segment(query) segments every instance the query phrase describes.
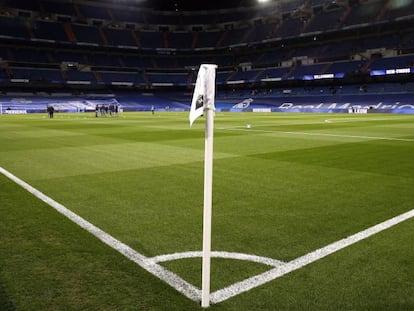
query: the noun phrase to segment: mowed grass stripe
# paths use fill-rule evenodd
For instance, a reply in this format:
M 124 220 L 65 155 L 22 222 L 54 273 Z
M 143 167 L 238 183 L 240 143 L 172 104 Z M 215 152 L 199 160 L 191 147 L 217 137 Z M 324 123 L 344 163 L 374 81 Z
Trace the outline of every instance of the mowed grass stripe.
M 146 256 L 154 256 L 162 254 L 199 249 L 202 229 L 202 184 L 195 184 L 193 179 L 202 179 L 202 163 L 191 163 L 183 165 L 177 165 L 85 175 L 58 178 L 47 180 L 39 180 L 35 183 L 47 193 L 51 193 L 53 198 L 60 202 L 65 202 L 65 206 L 132 247 Z
M 107 246 L 36 198 L 0 174 L 0 195 L 1 203 L 0 233 L 1 238 L 0 249 L 0 302 L 1 310 L 147 310 L 173 310 L 164 302 L 173 300 L 176 310 L 190 310 L 195 307 L 195 303 L 181 295 L 177 291 L 147 272 L 141 269 L 114 250 Z
M 316 123 L 337 115 L 279 114 L 242 114 L 218 113 L 216 119 L 215 155 L 213 210 L 213 249 L 256 254 L 283 260 L 290 260 L 409 210 L 413 201 L 411 165 L 406 160 L 400 169 L 393 170 L 398 164 L 389 165 L 389 170 L 381 166 L 391 163 L 391 157 L 402 160 L 414 150 L 411 142 L 382 141 L 356 138 L 312 136 L 248 131 L 245 124 L 252 124 L 254 129 L 277 130 L 279 122 Z M 144 254 L 150 256 L 201 249 L 202 189 L 204 145 L 203 122 L 197 122 L 188 134 L 184 134 L 188 125 L 187 114 L 162 115 L 163 120 L 142 114 L 125 114 L 124 120 L 105 126 L 115 120 L 103 120 L 97 128 L 92 127 L 94 119 L 84 121 L 68 117 L 66 121 L 36 120 L 32 130 L 61 130 L 115 140 L 111 144 L 98 146 L 102 161 L 89 170 L 83 162 L 86 157 L 81 156 L 78 162 L 68 153 L 73 160 L 68 167 L 59 168 L 58 161 L 51 164 L 63 173 L 41 173 L 48 170 L 48 161 L 31 162 L 20 152 L 17 160 L 13 160 L 13 152 L 0 151 L 0 164 L 7 160 L 7 169 L 23 178 L 34 182 L 35 186 L 87 219 Z M 393 244 L 389 248 L 395 258 L 390 264 L 400 263 L 402 268 L 388 267 L 405 285 L 385 284 L 392 276 L 381 271 L 388 268 L 386 259 L 377 268 L 375 255 L 387 253 L 382 247 L 403 237 L 398 228 L 394 228 L 395 237 L 383 243 L 377 243 L 367 251 L 360 247 L 344 251 L 285 277 L 214 307 L 220 310 L 277 310 L 289 305 L 295 310 L 340 309 L 344 306 L 354 310 L 372 308 L 381 310 L 374 301 L 369 301 L 359 293 L 366 293 L 376 284 L 382 284 L 386 290 L 377 290 L 369 297 L 386 306 L 395 305 L 398 300 L 406 302 L 402 306 L 412 306 L 412 297 L 406 294 L 413 285 L 406 282 L 412 275 L 413 261 L 408 261 L 413 248 L 399 242 L 402 252 L 396 252 Z M 325 126 L 324 133 L 351 135 L 385 135 L 387 127 L 394 125 L 391 137 L 410 137 L 412 116 L 404 116 L 403 120 L 389 116 L 372 115 L 363 118 L 383 118 L 387 120 L 357 121 L 360 126 L 334 127 Z M 255 266 L 219 264 L 214 273 L 213 288 L 218 288 L 256 270 Z M 198 260 L 189 266 L 186 262 L 172 264 L 174 271 L 196 281 Z M 369 171 L 358 161 L 346 166 L 351 156 L 360 160 L 369 158 Z M 80 154 L 91 155 L 95 147 L 79 144 Z M 112 158 L 117 156 L 117 145 L 128 146 L 121 152 L 118 165 Z M 171 131 L 172 137 L 159 130 L 170 127 L 179 131 Z M 318 132 L 325 124 L 314 127 L 308 126 L 307 131 Z M 125 162 L 132 161 L 130 155 L 139 163 L 133 168 Z M 164 165 L 162 159 L 170 153 L 177 158 L 167 160 Z M 127 142 L 122 140 L 122 128 L 125 124 Z M 219 126 L 242 129 L 239 131 L 227 131 Z M 294 131 L 302 131 L 301 126 L 288 125 Z M 139 142 L 139 132 L 142 131 L 145 143 Z M 105 170 L 105 160 L 110 162 L 110 171 Z M 55 150 L 51 148 L 47 156 L 52 158 Z M 152 296 L 143 298 L 150 306 Z M 366 279 L 358 281 L 358 272 Z M 66 160 L 63 151 L 58 158 Z M 19 117 L 20 122 L 33 122 Z M 188 306 L 177 310 L 193 310 Z M 336 288 L 325 284 L 338 283 Z M 333 299 L 337 292 L 344 295 Z M 143 148 L 141 154 L 134 147 Z M 363 244 L 371 245 L 371 238 Z M 369 267 L 376 273 L 370 275 Z M 342 291 L 342 286 L 352 287 Z M 76 151 L 76 146 L 67 149 Z
M 368 142 L 346 143 L 310 148 L 302 149 L 300 153 L 295 150 L 291 150 L 280 152 L 275 152 L 252 155 L 252 156 L 267 159 L 275 159 L 279 161 L 295 162 L 304 164 L 338 168 L 346 170 L 363 171 L 380 174 L 413 178 L 412 172 L 414 168 L 411 156 L 412 146 L 404 142 L 397 141 L 392 143 L 380 141 L 372 141 Z
M 28 170 L 34 158 L 44 159 L 42 168 L 34 174 L 38 180 L 45 178 L 46 182 L 37 184 L 54 193 L 68 193 L 63 198 L 78 206 L 77 201 L 91 209 L 91 217 L 106 219 L 107 226 L 111 224 L 111 218 L 119 218 L 119 225 L 129 212 L 128 206 L 143 212 L 134 215 L 145 224 L 142 231 L 160 231 L 163 223 L 171 228 L 171 236 L 177 227 L 173 223 L 173 219 L 163 220 L 167 210 L 183 212 L 184 216 L 190 214 L 185 198 L 200 198 L 193 204 L 199 209 L 201 205 L 201 182 L 194 187 L 200 192 L 192 192 L 191 179 L 187 185 L 179 190 L 173 185 L 181 181 L 183 175 L 194 176 L 193 180 L 202 180 L 203 139 L 196 144 L 200 149 L 197 154 L 190 153 L 185 149 L 176 152 L 169 146 L 154 144 L 131 144 L 100 146 L 80 149 L 78 154 L 76 148 L 71 148 L 75 155 L 70 157 L 63 168 L 59 168 L 68 152 L 58 153 L 58 162 L 43 156 L 31 158 L 22 172 Z M 312 212 L 319 210 L 319 200 L 329 201 L 331 188 L 326 185 L 340 187 L 342 196 L 346 198 L 351 192 L 356 201 L 336 202 L 343 208 L 351 203 L 360 206 L 357 199 L 362 195 L 367 196 L 380 187 L 378 182 L 373 183 L 376 187 L 367 186 L 355 181 L 371 179 L 371 175 L 361 176 L 345 174 L 341 169 L 351 161 L 345 153 L 341 159 L 342 152 L 335 153 L 336 146 L 328 147 L 312 154 L 308 154 L 309 148 L 303 150 L 303 145 L 319 144 L 318 139 L 302 140 L 282 139 L 273 140 L 270 144 L 260 135 L 241 136 L 246 142 L 238 142 L 236 137 L 216 137 L 215 197 L 217 198 L 218 214 L 244 213 L 240 206 L 247 209 L 247 217 L 236 224 L 240 224 L 240 228 L 257 228 L 248 223 L 249 216 L 253 216 L 251 222 L 261 221 L 260 214 L 263 209 L 264 217 L 268 216 L 269 229 L 264 232 L 278 232 L 270 224 L 278 218 L 275 212 L 285 204 L 293 210 L 299 211 L 295 215 L 298 219 L 292 221 L 292 228 L 297 227 L 296 222 L 302 219 L 299 214 L 303 212 L 301 206 L 305 199 Z M 256 160 L 258 156 L 263 159 L 264 155 L 251 154 L 248 158 L 237 158 L 232 154 L 228 161 L 220 161 L 220 148 L 225 148 L 235 154 L 249 144 L 250 139 L 249 153 L 256 149 L 267 150 L 289 149 L 290 153 L 285 156 L 276 152 L 273 160 L 272 153 L 267 152 L 267 160 L 282 161 L 281 165 Z M 342 165 L 339 170 L 329 171 L 324 177 L 324 171 L 320 171 L 320 167 L 313 169 L 309 165 L 324 165 L 326 161 Z M 144 233 L 152 241 L 160 240 L 158 249 L 162 252 L 164 248 L 171 250 L 179 245 L 166 246 L 162 238 L 152 237 Z M 236 243 L 232 240 L 228 241 L 241 251 L 248 246 L 252 247 L 256 244 L 253 237 L 251 242 Z M 200 160 L 191 170 L 183 171 L 183 165 L 176 167 L 177 164 L 185 164 L 194 159 Z M 123 192 L 123 197 L 117 196 L 118 202 L 112 198 L 119 191 Z M 196 245 L 196 239 L 191 239 L 186 245 Z M 332 154 L 324 155 L 323 150 L 332 150 Z M 181 163 L 176 163 L 183 157 L 189 158 Z M 148 250 L 152 243 L 144 242 Z M 64 178 L 68 176 L 75 176 L 70 181 Z M 302 159 L 304 165 L 299 165 L 298 158 Z M 153 217 L 160 220 L 151 224 Z M 312 250 L 312 244 L 304 250 Z M 286 165 L 286 161 L 293 162 L 292 165 Z M 289 256 L 293 257 L 298 254 L 293 252 Z M 150 252 L 153 256 L 160 253 Z M 331 183 L 337 179 L 340 183 Z M 356 196 L 357 191 L 364 192 Z M 87 157 L 81 154 L 86 151 Z M 365 162 L 352 158 L 357 162 Z M 135 151 L 136 146 L 142 147 Z M 127 193 L 132 193 L 133 199 Z M 125 150 L 121 146 L 128 146 Z M 408 195 L 401 195 L 402 199 Z M 120 190 L 125 187 L 126 191 Z
M 127 143 L 103 144 L 84 146 L 82 142 L 78 147 L 61 147 L 53 149 L 48 148 L 44 149 L 37 149 L 3 152 L 2 157 L 3 166 L 8 167 L 14 167 L 14 173 L 27 179 L 35 178 L 38 179 L 46 179 L 66 176 L 70 176 L 127 170 L 180 164 L 203 161 L 204 154 L 204 150 L 153 143 Z M 221 158 L 232 157 L 235 155 L 217 152 L 214 157 L 219 159 Z
M 217 234 L 214 245 L 219 249 L 251 253 L 287 261 L 334 241 L 364 229 L 408 210 L 412 209 L 413 195 L 412 191 L 413 179 L 396 176 L 386 176 L 369 173 L 299 163 L 274 160 L 261 160 L 258 168 L 258 160 L 253 157 L 246 159 L 233 159 L 216 161 L 217 170 L 215 174 L 215 220 L 213 224 L 214 230 Z M 260 183 L 254 184 L 252 180 L 253 176 L 260 176 Z M 221 238 L 227 236 L 235 237 L 238 241 Z M 243 167 L 242 171 L 235 172 L 239 167 Z

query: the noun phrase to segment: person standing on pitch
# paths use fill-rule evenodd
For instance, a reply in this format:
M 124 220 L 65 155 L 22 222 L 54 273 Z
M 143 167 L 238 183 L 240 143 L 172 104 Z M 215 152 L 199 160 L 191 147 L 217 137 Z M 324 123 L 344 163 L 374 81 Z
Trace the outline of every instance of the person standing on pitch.
M 53 118 L 54 116 L 54 107 L 52 105 L 48 105 L 47 108 L 47 113 L 48 111 L 49 118 Z

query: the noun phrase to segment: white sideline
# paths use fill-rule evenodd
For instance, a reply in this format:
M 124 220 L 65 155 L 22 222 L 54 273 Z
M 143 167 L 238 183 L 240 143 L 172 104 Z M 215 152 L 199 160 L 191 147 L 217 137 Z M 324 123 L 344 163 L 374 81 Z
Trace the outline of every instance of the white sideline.
M 193 301 L 199 301 L 201 296 L 201 291 L 191 284 L 172 272 L 159 265 L 152 260 L 134 250 L 127 245 L 121 242 L 102 230 L 68 209 L 61 204 L 52 199 L 17 177 L 0 166 L 0 172 L 4 175 L 29 192 L 52 207 L 59 212 L 106 244 L 119 252 L 129 259 L 137 264 L 141 267 L 159 278 Z
M 237 127 L 220 127 L 216 129 L 231 131 L 243 131 L 256 132 L 274 134 L 281 134 L 298 135 L 321 136 L 331 137 L 352 138 L 362 139 L 375 140 L 382 140 L 397 141 L 414 142 L 414 139 L 406 138 L 395 138 L 391 137 L 371 136 L 355 135 L 335 134 L 324 133 L 312 132 L 303 132 L 287 131 L 271 130 L 251 129 L 253 128 L 248 129 L 239 126 Z
M 325 133 L 299 132 L 290 132 L 284 131 L 279 133 L 290 134 L 304 135 L 317 136 L 338 137 L 349 138 L 353 138 L 375 140 L 383 140 L 398 141 L 402 141 L 413 142 L 414 140 L 414 139 L 396 138 L 389 137 L 371 136 L 352 135 L 332 134 Z
M 268 271 L 237 283 L 217 291 L 211 294 L 211 299 L 212 303 L 218 303 L 256 287 L 262 285 L 288 273 L 303 267 L 342 249 L 356 243 L 373 235 L 389 228 L 413 217 L 414 217 L 414 209 L 411 210 L 353 235 L 335 242 L 297 258 L 279 267 L 274 268 Z

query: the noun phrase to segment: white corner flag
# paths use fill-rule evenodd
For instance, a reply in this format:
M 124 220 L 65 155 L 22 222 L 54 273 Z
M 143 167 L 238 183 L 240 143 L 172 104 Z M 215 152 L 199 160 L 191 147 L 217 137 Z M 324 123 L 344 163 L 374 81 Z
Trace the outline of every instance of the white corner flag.
M 201 306 L 207 308 L 210 303 L 210 272 L 211 250 L 211 230 L 212 208 L 212 184 L 213 162 L 213 145 L 214 123 L 214 114 L 215 108 L 214 104 L 215 92 L 215 78 L 217 65 L 211 64 L 201 64 L 199 70 L 193 95 L 189 118 L 191 127 L 196 119 L 205 113 L 206 118 L 205 137 L 205 152 L 204 175 L 204 199 L 203 222 L 203 247 L 202 270 L 202 283 Z
M 215 110 L 214 104 L 215 90 L 215 81 L 216 71 L 217 65 L 211 64 L 202 64 L 199 69 L 196 82 L 191 105 L 189 118 L 190 122 L 190 128 L 196 119 L 204 114 L 204 110 L 208 107 L 210 109 Z

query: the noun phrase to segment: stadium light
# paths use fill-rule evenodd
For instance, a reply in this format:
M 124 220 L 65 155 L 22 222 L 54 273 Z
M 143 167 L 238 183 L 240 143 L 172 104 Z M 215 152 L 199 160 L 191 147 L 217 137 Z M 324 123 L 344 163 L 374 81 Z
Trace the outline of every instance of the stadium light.
M 265 3 L 269 1 L 270 0 L 256 0 L 260 3 Z

